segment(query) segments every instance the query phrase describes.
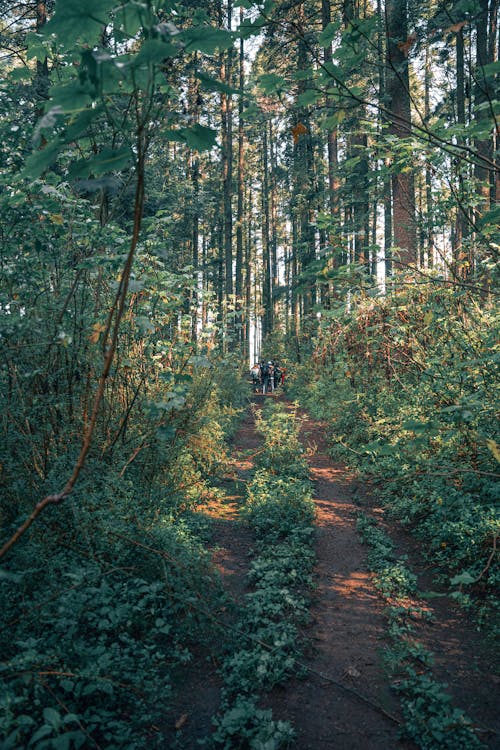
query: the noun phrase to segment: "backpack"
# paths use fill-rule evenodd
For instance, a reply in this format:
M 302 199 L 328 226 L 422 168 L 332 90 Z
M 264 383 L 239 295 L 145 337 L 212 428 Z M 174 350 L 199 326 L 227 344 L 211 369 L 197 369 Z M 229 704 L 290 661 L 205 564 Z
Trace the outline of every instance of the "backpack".
M 262 365 L 261 372 L 263 376 L 269 376 L 270 372 L 269 364 L 265 363 Z

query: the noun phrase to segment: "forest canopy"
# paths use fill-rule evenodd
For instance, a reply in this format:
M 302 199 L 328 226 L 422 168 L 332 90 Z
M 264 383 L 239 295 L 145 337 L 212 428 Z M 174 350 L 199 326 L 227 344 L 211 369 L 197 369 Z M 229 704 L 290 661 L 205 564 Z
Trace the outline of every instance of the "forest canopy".
M 9 691 L 1 707 L 8 730 L 5 747 L 79 747 L 92 736 L 96 747 L 153 747 L 152 654 L 164 647 L 175 669 L 189 659 L 196 619 L 181 593 L 202 591 L 206 584 L 204 537 L 191 513 L 218 492 L 217 481 L 227 470 L 227 443 L 247 401 L 249 387 L 241 376 L 255 360 L 277 357 L 290 372 L 290 392 L 329 425 L 332 453 L 378 482 L 395 518 L 415 531 L 464 606 L 474 608 L 483 624 L 497 611 L 498 468 L 500 181 L 499 0 L 283 0 L 256 2 L 249 0 L 0 0 L 0 460 L 1 582 L 5 592 L 3 648 Z M 123 626 L 129 639 L 113 652 L 111 633 Z M 66 729 L 58 710 L 71 695 L 74 701 Z M 122 684 L 130 682 L 143 696 L 137 705 Z M 163 549 L 162 567 L 145 548 Z M 161 674 L 166 695 L 171 689 L 168 669 Z M 222 607 L 222 594 L 213 582 L 213 599 Z M 108 617 L 106 634 L 98 629 L 100 616 Z M 167 564 L 172 590 L 162 587 Z

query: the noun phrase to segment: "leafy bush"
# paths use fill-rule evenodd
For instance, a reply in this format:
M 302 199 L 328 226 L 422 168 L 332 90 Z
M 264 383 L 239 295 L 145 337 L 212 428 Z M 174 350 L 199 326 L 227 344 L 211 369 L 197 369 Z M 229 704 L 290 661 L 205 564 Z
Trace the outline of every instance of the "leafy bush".
M 500 569 L 494 550 L 500 531 L 498 508 L 500 440 L 497 406 L 499 398 L 498 311 L 487 302 L 479 307 L 455 289 L 444 289 L 437 281 L 434 289 L 426 291 L 412 285 L 402 289 L 393 288 L 384 298 L 352 297 L 350 307 L 324 312 L 316 346 L 315 368 L 309 362 L 293 371 L 289 386 L 292 396 L 300 399 L 315 417 L 326 420 L 332 454 L 372 479 L 390 516 L 410 528 L 422 544 L 422 548 L 442 577 L 447 579 L 461 602 L 475 609 L 479 620 L 494 628 L 500 608 L 498 593 Z M 304 377 L 303 366 L 310 372 Z
M 0 614 L 1 681 L 6 685 L 0 699 L 1 745 L 6 748 L 74 748 L 90 746 L 139 748 L 162 746 L 161 721 L 171 699 L 173 675 L 191 659 L 191 650 L 202 641 L 214 645 L 213 619 L 206 613 L 227 606 L 227 599 L 214 572 L 204 543 L 208 531 L 193 510 L 213 494 L 210 478 L 227 470 L 226 434 L 233 429 L 244 403 L 244 389 L 235 384 L 231 392 L 220 391 L 216 375 L 209 366 L 204 374 L 196 373 L 184 385 L 185 403 L 168 412 L 169 438 L 162 433 L 163 418 L 155 407 L 130 418 L 129 435 L 132 444 L 115 445 L 111 456 L 90 455 L 84 475 L 70 498 L 40 519 L 13 550 L 0 579 L 6 603 Z M 55 487 L 69 467 L 68 454 L 57 455 L 48 470 L 46 482 Z M 130 452 L 141 429 L 152 441 L 129 462 Z M 12 528 L 22 517 L 17 518 L 12 515 Z

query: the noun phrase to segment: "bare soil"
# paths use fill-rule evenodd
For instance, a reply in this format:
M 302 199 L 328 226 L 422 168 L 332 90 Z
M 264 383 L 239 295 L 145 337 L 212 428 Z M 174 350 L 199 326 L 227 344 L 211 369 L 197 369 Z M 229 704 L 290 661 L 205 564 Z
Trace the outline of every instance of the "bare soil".
M 381 510 L 365 486 L 360 493 L 357 480 L 328 456 L 325 427 L 301 413 L 301 440 L 307 451 L 317 508 L 315 587 L 311 609 L 311 621 L 305 633 L 309 646 L 303 660 L 307 670 L 306 679 L 294 679 L 263 697 L 263 706 L 272 708 L 276 719 L 290 719 L 297 733 L 295 750 L 411 750 L 413 743 L 399 739 L 400 712 L 397 697 L 391 690 L 383 666 L 381 652 L 388 642 L 382 602 L 366 569 L 366 550 L 355 531 L 356 517 L 359 506 L 381 518 Z M 419 624 L 421 640 L 436 656 L 436 678 L 448 683 L 456 705 L 464 709 L 482 731 L 481 738 L 487 748 L 500 747 L 500 719 L 498 709 L 498 676 L 494 669 L 492 648 L 487 646 L 452 600 L 444 596 L 429 604 L 435 615 L 434 624 Z M 234 437 L 233 454 L 236 478 L 226 499 L 205 509 L 213 521 L 213 562 L 220 572 L 227 590 L 236 601 L 243 597 L 252 539 L 247 529 L 239 522 L 238 513 L 245 481 L 252 469 L 252 458 L 261 443 L 250 413 Z M 200 653 L 183 677 L 166 732 L 166 748 L 196 748 L 198 740 L 211 734 L 211 718 L 218 709 L 221 685 L 216 663 Z M 430 571 L 426 570 L 414 541 L 402 530 L 390 530 L 401 554 L 409 554 L 410 563 L 421 579 L 422 590 L 436 589 Z M 257 409 L 268 397 L 255 395 Z

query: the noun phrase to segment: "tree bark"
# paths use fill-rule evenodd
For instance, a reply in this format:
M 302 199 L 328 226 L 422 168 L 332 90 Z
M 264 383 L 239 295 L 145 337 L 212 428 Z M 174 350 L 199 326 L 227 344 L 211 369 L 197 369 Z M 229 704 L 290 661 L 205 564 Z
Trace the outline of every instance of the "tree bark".
M 233 234 L 233 219 L 232 208 L 233 186 L 233 126 L 232 95 L 224 92 L 221 96 L 221 138 L 223 169 L 223 190 L 224 252 L 225 286 L 226 304 L 229 302 L 234 293 L 233 280 L 233 250 L 232 246 Z M 233 50 L 231 48 L 221 55 L 221 81 L 230 86 L 232 85 L 232 64 Z M 232 8 L 232 0 L 227 0 L 227 28 L 231 30 Z
M 388 129 L 389 133 L 402 140 L 411 136 L 411 116 L 408 59 L 408 37 L 407 0 L 386 0 L 387 65 L 386 90 L 387 103 L 390 113 Z M 416 263 L 416 252 L 417 246 L 415 212 L 415 194 L 414 175 L 412 170 L 403 171 L 402 166 L 393 164 L 392 183 L 392 218 L 394 245 L 399 249 L 398 260 L 393 259 L 393 263 L 403 267 Z M 401 161 L 407 164 L 408 158 Z
M 238 114 L 238 173 L 237 206 L 236 247 L 235 287 L 236 307 L 237 340 L 241 346 L 245 338 L 245 330 L 243 326 L 243 264 L 244 248 L 243 236 L 244 214 L 244 188 L 245 176 L 244 153 L 244 130 L 243 115 L 244 103 L 243 99 L 244 87 L 244 40 L 240 38 L 239 55 L 239 91 Z M 240 6 L 240 26 L 243 22 L 244 12 Z

